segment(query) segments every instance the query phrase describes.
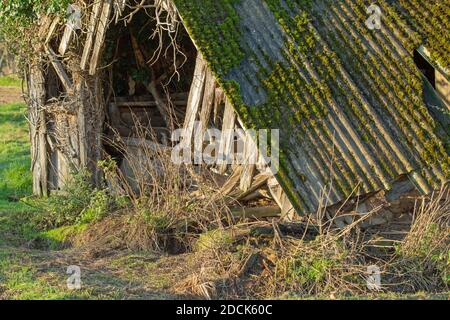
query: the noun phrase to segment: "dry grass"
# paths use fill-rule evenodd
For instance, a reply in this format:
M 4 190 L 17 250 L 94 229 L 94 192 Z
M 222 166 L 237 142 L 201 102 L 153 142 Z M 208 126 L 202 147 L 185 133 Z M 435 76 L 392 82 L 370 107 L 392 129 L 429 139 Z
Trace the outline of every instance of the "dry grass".
M 217 192 L 218 188 L 208 176 L 208 171 L 200 171 L 188 166 L 175 164 L 171 158 L 170 149 L 161 144 L 155 143 L 158 139 L 157 134 L 150 129 L 137 125 L 135 130 L 138 136 L 131 141 L 116 135 L 115 139 L 110 139 L 106 142 L 119 151 L 123 159 L 120 168 L 116 161 L 111 158 L 100 163 L 111 190 L 116 198 L 122 199 L 125 204 L 123 209 L 117 212 L 116 216 L 91 227 L 85 232 L 84 237 L 91 242 L 109 242 L 114 237 L 114 243 L 118 242 L 117 238 L 121 239 L 122 245 L 132 249 L 172 252 L 183 252 L 191 247 L 191 240 L 198 234 L 214 228 L 223 228 L 234 223 L 224 200 L 214 196 Z M 113 232 L 102 232 L 112 227 Z
M 450 208 L 450 189 L 446 187 L 432 194 L 430 198 L 425 198 L 418 202 L 414 211 L 414 218 L 409 232 L 403 241 L 397 248 L 394 258 L 390 265 L 393 276 L 393 282 L 398 282 L 403 291 L 415 292 L 420 291 L 433 292 L 448 291 L 450 283 Z
M 411 256 L 420 255 L 424 260 L 428 259 L 435 254 L 449 248 L 450 232 L 450 188 L 442 188 L 439 192 L 433 193 L 429 199 L 423 198 L 415 207 L 412 226 L 408 234 L 401 245 L 400 250 L 405 256 Z
M 208 239 L 198 239 L 202 242 L 193 258 L 199 262 L 191 275 L 177 286 L 177 293 L 199 295 L 205 298 L 263 298 L 286 297 L 306 298 L 310 297 L 339 298 L 361 296 L 376 296 L 380 294 L 414 294 L 418 292 L 437 294 L 448 291 L 449 251 L 449 227 L 450 203 L 448 189 L 444 189 L 429 197 L 420 201 L 416 207 L 410 231 L 403 241 L 395 246 L 388 246 L 381 250 L 373 250 L 373 243 L 367 233 L 357 226 L 363 221 L 356 221 L 343 229 L 332 229 L 330 220 L 321 227 L 311 227 L 306 223 L 303 229 L 295 234 L 289 234 L 281 230 L 279 222 L 259 222 L 254 225 L 236 226 L 221 237 L 217 234 L 208 234 Z M 369 270 L 374 266 L 380 269 L 381 287 L 376 290 L 368 286 Z M 272 231 L 268 233 L 257 233 L 250 231 L 261 226 Z M 370 219 L 369 215 L 362 219 Z

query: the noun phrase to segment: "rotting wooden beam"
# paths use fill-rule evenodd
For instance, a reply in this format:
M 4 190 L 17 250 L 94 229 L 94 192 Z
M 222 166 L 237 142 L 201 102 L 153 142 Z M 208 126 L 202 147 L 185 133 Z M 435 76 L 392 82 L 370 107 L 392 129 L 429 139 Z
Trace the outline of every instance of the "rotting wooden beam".
M 92 54 L 90 62 L 89 74 L 94 76 L 97 71 L 97 68 L 100 61 L 101 50 L 102 50 L 104 43 L 109 22 L 109 19 L 111 11 L 112 4 L 112 0 L 103 1 L 103 4 L 97 27 L 95 41 L 94 41 Z
M 201 54 L 202 53 L 198 53 L 193 79 L 188 99 L 186 114 L 183 128 L 185 130 L 183 138 L 181 145 L 184 148 L 191 147 L 192 141 L 195 123 L 201 103 L 202 103 L 205 84 L 207 66 Z
M 87 63 L 90 55 L 94 40 L 96 31 L 98 24 L 99 17 L 102 11 L 102 7 L 103 3 L 102 1 L 94 1 L 93 7 L 90 16 L 90 21 L 88 27 L 88 31 L 86 41 L 83 50 L 80 66 L 83 71 L 86 69 Z
M 46 48 L 47 55 L 53 67 L 61 81 L 65 89 L 68 94 L 73 93 L 73 86 L 72 82 L 69 77 L 65 71 L 63 66 L 62 64 L 53 50 L 48 46 Z
M 256 136 L 253 137 L 250 131 L 246 131 L 245 140 L 243 156 L 244 161 L 243 166 L 243 170 L 240 181 L 240 189 L 245 192 L 251 187 L 252 182 L 256 169 L 256 165 L 258 158 L 258 150 L 255 142 L 256 140 Z
M 281 211 L 279 207 L 277 206 L 264 206 L 260 207 L 238 207 L 230 208 L 230 210 L 232 214 L 235 218 L 252 218 L 259 219 L 273 217 L 277 217 L 281 215 Z
M 222 131 L 219 149 L 218 160 L 218 171 L 221 175 L 225 173 L 229 164 L 228 161 L 230 156 L 232 156 L 233 149 L 234 135 L 234 130 L 236 122 L 236 114 L 233 107 L 227 98 L 226 100 L 223 121 Z
M 45 39 L 44 45 L 48 45 L 48 44 L 52 38 L 55 32 L 56 28 L 58 25 L 60 21 L 60 17 L 55 17 L 57 18 L 54 18 L 48 30 L 47 35 Z
M 66 24 L 63 35 L 62 39 L 59 46 L 58 51 L 61 56 L 65 55 L 66 52 L 75 32 L 74 27 L 69 24 Z
M 214 104 L 213 123 L 217 126 L 218 124 L 219 114 L 221 110 L 222 105 L 224 102 L 226 98 L 225 94 L 222 88 L 221 87 L 217 87 L 215 90 L 214 100 Z
M 30 103 L 29 119 L 31 143 L 31 154 L 32 162 L 31 169 L 33 176 L 33 194 L 40 196 L 48 196 L 48 164 L 47 141 L 47 125 L 45 116 L 45 112 L 42 108 L 45 103 L 45 79 L 40 66 L 31 66 L 30 71 L 28 84 Z

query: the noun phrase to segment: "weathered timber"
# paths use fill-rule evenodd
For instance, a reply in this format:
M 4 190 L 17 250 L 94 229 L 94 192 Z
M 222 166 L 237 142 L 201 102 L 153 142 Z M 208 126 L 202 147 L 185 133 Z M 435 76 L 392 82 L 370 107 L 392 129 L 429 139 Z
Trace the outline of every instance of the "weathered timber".
M 64 56 L 72 39 L 75 32 L 75 31 L 72 25 L 68 24 L 66 24 L 66 25 L 62 39 L 59 46 L 58 51 L 61 56 Z
M 29 115 L 30 135 L 32 148 L 31 149 L 31 156 L 32 160 L 31 169 L 33 176 L 33 192 L 35 195 L 46 196 L 48 195 L 48 168 L 47 135 L 46 119 L 45 114 L 42 108 L 45 103 L 45 79 L 41 68 L 37 65 L 32 65 L 29 71 L 29 76 L 28 87 L 30 103 Z
M 90 59 L 90 64 L 89 75 L 95 75 L 97 70 L 98 65 L 100 60 L 101 53 L 104 43 L 110 15 L 111 12 L 112 0 L 103 1 L 103 4 L 97 27 L 95 40 L 94 43 L 91 60 Z
M 219 149 L 218 160 L 218 172 L 223 175 L 226 171 L 230 161 L 229 157 L 233 155 L 234 130 L 236 122 L 236 114 L 232 105 L 227 98 L 225 105 L 225 109 L 224 113 L 222 131 Z
M 196 60 L 196 64 L 192 83 L 188 100 L 186 114 L 183 128 L 185 129 L 184 135 L 182 140 L 181 145 L 186 148 L 191 146 L 195 123 L 198 113 L 202 101 L 205 83 L 206 73 L 207 67 L 205 62 L 202 57 L 201 53 L 199 53 Z
M 252 218 L 259 219 L 271 217 L 276 217 L 281 215 L 280 207 L 276 206 L 264 206 L 262 207 L 237 207 L 231 208 L 231 212 L 234 217 L 241 218 Z
M 244 148 L 243 157 L 244 161 L 243 166 L 243 171 L 241 176 L 240 185 L 240 189 L 243 191 L 247 191 L 251 186 L 253 177 L 255 173 L 256 169 L 256 165 L 258 158 L 258 150 L 255 142 L 256 140 L 256 136 L 252 136 L 251 131 L 246 132 Z
M 86 70 L 87 63 L 90 55 L 94 40 L 95 34 L 97 28 L 99 17 L 102 11 L 102 5 L 103 5 L 102 1 L 95 1 L 93 5 L 92 11 L 90 14 L 90 19 L 88 27 L 88 31 L 86 41 L 83 50 L 80 66 L 82 70 Z
M 52 65 L 57 74 L 61 81 L 67 93 L 69 94 L 73 93 L 73 85 L 71 80 L 65 70 L 62 64 L 59 60 L 54 51 L 48 46 L 47 45 L 46 50 L 47 54 Z

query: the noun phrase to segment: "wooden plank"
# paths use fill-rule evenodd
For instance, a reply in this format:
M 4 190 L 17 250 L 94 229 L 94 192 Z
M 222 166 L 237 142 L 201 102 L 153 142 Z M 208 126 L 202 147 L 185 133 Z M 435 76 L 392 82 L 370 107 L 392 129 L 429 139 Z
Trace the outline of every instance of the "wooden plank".
M 243 166 L 243 170 L 240 181 L 240 189 L 243 191 L 247 191 L 251 187 L 252 181 L 254 175 L 256 170 L 256 166 L 258 159 L 258 151 L 257 146 L 255 142 L 257 138 L 255 131 L 246 131 L 245 141 L 244 148 L 243 157 L 244 161 Z
M 207 70 L 205 84 L 205 88 L 202 105 L 202 109 L 200 115 L 200 120 L 205 131 L 203 133 L 207 130 L 212 110 L 214 105 L 215 91 L 217 84 L 214 76 L 212 72 L 208 68 Z
M 219 116 L 221 109 L 222 111 L 222 106 L 226 98 L 223 90 L 220 86 L 215 89 L 214 106 L 213 123 L 217 126 L 218 124 Z
M 58 51 L 61 56 L 63 56 L 66 52 L 74 33 L 75 33 L 73 26 L 66 24 L 66 25 L 61 42 L 60 43 Z
M 182 142 L 181 143 L 182 148 L 186 148 L 191 146 L 195 123 L 198 113 L 202 101 L 205 83 L 206 73 L 206 64 L 202 57 L 201 53 L 198 53 L 193 79 L 188 99 L 186 114 L 183 128 L 185 130 Z
M 73 91 L 73 86 L 72 82 L 69 77 L 65 71 L 63 66 L 54 52 L 48 45 L 46 48 L 47 54 L 51 63 L 54 68 L 64 87 L 67 93 L 72 93 Z
M 261 207 L 238 207 L 232 208 L 230 209 L 233 216 L 237 218 L 253 218 L 258 219 L 281 216 L 281 213 L 280 208 L 277 206 L 265 206 Z
M 169 112 L 168 104 L 164 101 L 156 87 L 155 83 L 152 82 L 146 86 L 147 89 L 151 94 L 155 100 L 156 105 L 168 128 L 172 130 L 174 129 L 174 125 L 172 120 L 171 119 Z
M 208 129 L 212 110 L 213 109 L 215 89 L 216 85 L 216 81 L 214 76 L 212 72 L 207 68 L 206 72 L 205 85 L 202 106 L 200 113 L 200 130 L 196 134 L 194 138 L 195 141 L 194 144 L 197 148 L 203 149 L 203 139 L 205 134 Z
M 222 187 L 219 192 L 222 196 L 229 196 L 230 201 L 241 200 L 260 189 L 266 186 L 267 182 L 271 177 L 271 175 L 267 173 L 261 173 L 255 176 L 251 184 L 251 186 L 248 190 L 244 191 L 240 190 L 239 187 L 240 178 L 242 174 L 243 170 L 243 166 L 237 166 L 233 173 L 230 177 L 225 183 Z
M 274 177 L 269 180 L 268 184 L 269 190 L 273 198 L 280 208 L 283 216 L 284 217 L 288 219 L 293 219 L 293 218 L 296 213 L 296 212 L 294 208 L 283 189 L 282 188 L 278 183 L 275 177 Z
M 103 4 L 97 28 L 96 33 L 92 55 L 90 63 L 89 75 L 93 75 L 97 72 L 97 68 L 100 61 L 101 51 L 103 47 L 109 22 L 110 15 L 112 6 L 112 0 L 105 0 Z
M 226 196 L 233 192 L 234 189 L 238 186 L 240 178 L 242 171 L 242 167 L 240 166 L 234 170 L 232 174 L 224 184 L 219 191 L 219 195 Z
M 53 36 L 55 32 L 57 26 L 58 26 L 60 19 L 60 17 L 56 17 L 52 22 L 48 30 L 48 31 L 44 44 L 47 45 L 49 43 Z
M 143 108 L 148 107 L 156 107 L 157 105 L 156 101 L 128 101 L 124 102 L 117 102 L 115 103 L 117 107 L 139 107 Z M 173 101 L 171 102 L 175 105 L 185 106 L 187 103 L 184 99 L 183 101 L 179 100 L 181 101 Z M 167 100 L 163 99 L 161 100 L 164 102 Z
M 87 38 L 83 50 L 80 66 L 82 70 L 85 70 L 91 51 L 99 19 L 98 19 L 102 11 L 103 2 L 98 0 L 99 1 L 94 1 L 93 7 L 90 16 L 90 21 L 88 27 Z
M 224 113 L 222 131 L 219 149 L 218 160 L 218 170 L 219 174 L 224 174 L 226 171 L 229 164 L 227 158 L 231 158 L 233 150 L 234 134 L 234 130 L 236 122 L 236 115 L 233 107 L 227 98 L 225 105 L 225 109 Z
M 236 198 L 234 199 L 240 200 L 245 198 L 251 194 L 264 187 L 267 185 L 267 181 L 270 179 L 271 175 L 264 172 L 259 174 L 255 176 L 253 180 L 252 179 L 251 187 L 249 188 L 245 191 L 243 191 L 238 188 L 237 187 L 231 195 L 230 193 L 230 196 Z

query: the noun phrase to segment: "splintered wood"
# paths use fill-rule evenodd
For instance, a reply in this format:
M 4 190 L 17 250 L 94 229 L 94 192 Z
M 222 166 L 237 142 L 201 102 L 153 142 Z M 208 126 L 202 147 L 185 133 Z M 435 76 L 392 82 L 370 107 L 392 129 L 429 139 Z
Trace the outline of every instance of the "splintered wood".
M 195 121 L 196 121 L 199 109 L 202 102 L 204 87 L 205 83 L 207 66 L 200 52 L 196 60 L 196 64 L 187 106 L 185 120 L 183 128 L 184 128 L 184 132 L 183 139 L 181 143 L 183 148 L 189 148 L 191 145 L 194 131 Z
M 103 47 L 109 22 L 109 18 L 111 13 L 112 0 L 105 0 L 103 4 L 96 31 L 96 35 L 90 63 L 89 74 L 92 75 L 96 74 L 97 69 L 100 59 L 101 51 Z

